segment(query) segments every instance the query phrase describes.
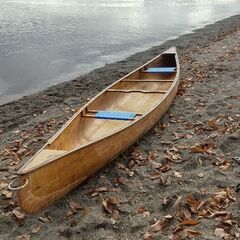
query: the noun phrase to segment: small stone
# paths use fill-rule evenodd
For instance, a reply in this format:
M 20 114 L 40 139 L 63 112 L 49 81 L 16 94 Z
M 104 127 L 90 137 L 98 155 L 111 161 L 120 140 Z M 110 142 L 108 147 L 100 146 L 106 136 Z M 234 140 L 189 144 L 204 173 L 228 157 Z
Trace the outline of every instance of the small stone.
M 201 178 L 205 177 L 204 176 L 204 173 L 198 173 L 198 177 Z

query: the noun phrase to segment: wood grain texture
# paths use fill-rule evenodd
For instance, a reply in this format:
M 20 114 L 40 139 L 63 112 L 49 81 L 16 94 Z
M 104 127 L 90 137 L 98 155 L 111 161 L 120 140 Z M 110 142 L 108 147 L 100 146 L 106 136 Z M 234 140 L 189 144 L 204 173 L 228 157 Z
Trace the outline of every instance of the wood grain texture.
M 176 50 L 174 47 L 165 52 L 111 85 L 100 93 L 76 113 L 53 137 L 42 149 L 19 170 L 19 184 L 23 183 L 28 179 L 28 185 L 18 191 L 19 202 L 22 209 L 29 213 L 34 213 L 48 206 L 68 192 L 104 166 L 136 142 L 142 136 L 154 126 L 168 109 L 177 92 L 180 70 Z M 113 111 L 125 111 L 138 113 L 136 117 L 133 121 L 129 121 L 102 119 L 98 119 L 93 116 L 100 110 Z M 176 73 L 166 74 L 154 74 L 142 73 L 147 67 L 167 67 L 177 67 Z M 124 79 L 131 80 L 139 80 L 143 79 L 145 81 L 124 81 Z M 170 80 L 168 81 L 159 81 L 152 82 L 151 79 L 160 80 Z M 123 91 L 107 91 L 110 89 L 117 89 Z

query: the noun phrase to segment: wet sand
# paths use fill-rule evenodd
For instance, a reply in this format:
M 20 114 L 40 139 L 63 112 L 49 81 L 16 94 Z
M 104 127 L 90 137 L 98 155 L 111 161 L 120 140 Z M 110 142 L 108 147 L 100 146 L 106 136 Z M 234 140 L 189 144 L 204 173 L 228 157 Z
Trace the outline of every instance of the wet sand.
M 240 203 L 239 199 L 240 165 L 234 158 L 239 155 L 240 126 L 240 79 L 239 75 L 240 63 L 240 14 L 217 22 L 204 28 L 139 53 L 119 62 L 107 65 L 77 79 L 51 87 L 37 94 L 31 95 L 0 107 L 0 160 L 0 188 L 1 194 L 0 239 L 85 239 L 184 239 L 192 237 L 199 239 L 238 239 L 240 235 Z M 74 112 L 97 93 L 110 84 L 171 46 L 177 46 L 181 67 L 181 76 L 178 94 L 169 110 L 157 125 L 130 149 L 101 171 L 51 206 L 45 210 L 33 216 L 22 215 L 17 203 L 16 195 L 9 193 L 5 186 L 15 177 L 14 172 L 51 137 Z M 103 203 L 108 205 L 104 211 Z

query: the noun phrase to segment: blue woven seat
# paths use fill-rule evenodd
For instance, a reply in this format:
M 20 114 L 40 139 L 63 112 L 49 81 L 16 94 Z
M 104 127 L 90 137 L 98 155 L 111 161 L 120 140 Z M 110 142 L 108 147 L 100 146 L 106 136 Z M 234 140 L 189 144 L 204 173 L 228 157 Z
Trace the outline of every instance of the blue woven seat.
M 129 112 L 122 112 L 106 111 L 98 111 L 95 116 L 96 118 L 105 119 L 122 120 L 130 120 L 135 118 L 136 114 L 137 113 Z
M 157 68 L 149 68 L 144 72 L 151 73 L 172 73 L 176 72 L 176 67 L 159 67 Z

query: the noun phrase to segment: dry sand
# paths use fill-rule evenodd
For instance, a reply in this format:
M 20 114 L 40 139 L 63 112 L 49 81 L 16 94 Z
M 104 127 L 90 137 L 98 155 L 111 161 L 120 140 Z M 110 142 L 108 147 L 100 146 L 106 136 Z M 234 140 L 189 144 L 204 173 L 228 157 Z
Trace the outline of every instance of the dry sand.
M 0 239 L 80 239 L 84 240 L 101 239 L 111 240 L 116 239 L 185 239 L 192 237 L 196 239 L 240 239 L 240 213 L 240 164 L 233 158 L 240 154 L 239 146 L 240 134 L 240 79 L 239 75 L 240 63 L 240 14 L 218 22 L 196 31 L 134 55 L 122 61 L 107 65 L 75 80 L 52 87 L 46 90 L 0 107 L 0 146 L 1 150 L 0 175 Z M 177 96 L 173 104 L 160 122 L 152 130 L 130 149 L 86 182 L 45 210 L 33 216 L 22 215 L 17 205 L 16 195 L 9 193 L 5 187 L 13 179 L 15 171 L 38 149 L 44 144 L 71 115 L 91 97 L 114 81 L 171 46 L 177 46 L 179 53 L 181 68 L 181 82 Z M 108 211 L 104 210 L 102 203 L 104 203 Z

